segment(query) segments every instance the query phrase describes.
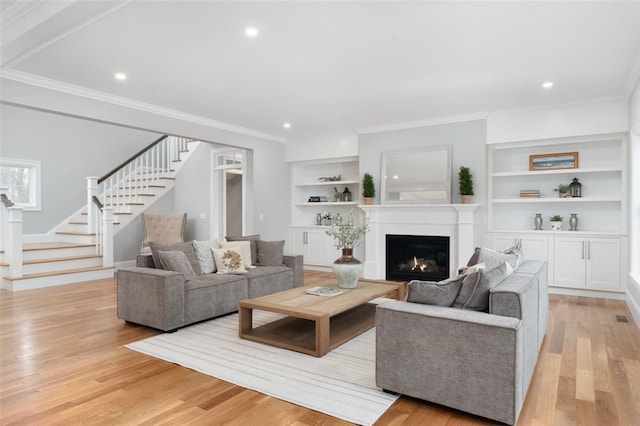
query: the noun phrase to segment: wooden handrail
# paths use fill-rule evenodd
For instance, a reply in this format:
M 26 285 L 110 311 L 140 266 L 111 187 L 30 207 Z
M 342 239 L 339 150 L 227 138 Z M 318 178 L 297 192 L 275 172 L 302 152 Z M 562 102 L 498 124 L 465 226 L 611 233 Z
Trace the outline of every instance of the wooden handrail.
M 1 201 L 6 208 L 13 207 L 15 204 L 8 198 L 6 194 L 2 193 L 4 194 L 0 194 L 0 197 Z
M 97 196 L 93 196 L 92 198 L 94 203 L 95 203 L 98 208 L 102 211 L 104 206 Z
M 168 137 L 168 135 L 164 135 L 158 139 L 132 156 L 102 177 L 98 179 L 98 185 L 116 173 L 125 166 L 136 158 L 143 154 L 161 142 Z

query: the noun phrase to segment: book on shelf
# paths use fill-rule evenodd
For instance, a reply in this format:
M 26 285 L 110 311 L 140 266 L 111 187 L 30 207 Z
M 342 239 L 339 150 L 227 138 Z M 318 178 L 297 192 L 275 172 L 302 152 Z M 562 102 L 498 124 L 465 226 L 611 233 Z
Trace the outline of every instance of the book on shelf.
M 326 297 L 332 297 L 343 293 L 343 291 L 337 288 L 317 286 L 307 289 L 306 292 L 307 294 L 316 295 Z
M 520 190 L 520 197 L 523 198 L 539 198 L 540 196 L 540 191 L 538 190 Z

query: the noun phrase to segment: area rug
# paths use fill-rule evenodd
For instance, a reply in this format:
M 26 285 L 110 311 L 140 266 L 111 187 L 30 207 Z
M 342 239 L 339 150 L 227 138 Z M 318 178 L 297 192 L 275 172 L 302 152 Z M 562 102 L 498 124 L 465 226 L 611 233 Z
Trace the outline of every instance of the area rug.
M 375 329 L 370 330 L 319 358 L 238 338 L 238 313 L 181 329 L 174 333 L 166 333 L 125 346 L 142 353 L 171 362 L 243 387 L 360 425 L 372 425 L 391 405 L 398 397 L 382 392 L 375 384 Z M 276 314 L 254 311 L 253 317 L 255 326 L 281 318 Z

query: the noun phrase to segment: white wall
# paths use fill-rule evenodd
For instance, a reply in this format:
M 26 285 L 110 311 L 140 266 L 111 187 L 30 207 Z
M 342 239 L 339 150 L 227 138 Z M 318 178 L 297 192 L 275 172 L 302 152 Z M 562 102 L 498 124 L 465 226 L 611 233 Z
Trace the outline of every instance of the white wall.
M 628 100 L 624 98 L 616 98 L 607 100 L 585 103 L 536 109 L 491 113 L 487 120 L 487 143 L 490 144 L 576 136 L 627 132 L 629 128 L 628 115 Z
M 290 219 L 290 169 L 285 160 L 285 147 L 283 143 L 248 134 L 213 127 L 208 120 L 195 120 L 191 117 L 166 116 L 151 110 L 144 110 L 88 98 L 74 94 L 1 78 L 0 82 L 2 89 L 0 96 L 3 103 L 52 111 L 71 116 L 71 121 L 80 117 L 136 132 L 184 136 L 208 142 L 247 149 L 251 152 L 250 159 L 253 169 L 248 173 L 250 197 L 247 204 L 249 213 L 247 231 L 261 233 L 264 239 L 285 240 Z M 202 160 L 197 172 L 178 180 L 173 194 L 182 194 L 173 200 L 177 211 L 189 211 L 196 215 L 203 211 L 199 202 L 210 199 L 210 192 L 204 188 L 210 178 L 208 161 Z M 193 238 L 207 239 L 211 233 L 209 226 L 193 222 Z M 92 157 L 96 149 L 107 142 L 101 140 L 96 146 L 89 145 L 83 157 Z M 101 163 L 107 172 L 119 162 Z M 84 199 L 70 208 L 70 212 L 77 211 L 82 205 Z M 39 128 L 39 120 L 31 120 L 29 126 Z M 83 137 L 82 141 L 90 141 L 92 137 Z M 82 186 L 80 198 L 86 196 Z M 125 158 L 138 150 L 133 148 Z M 55 149 L 60 150 L 63 145 L 57 145 Z M 265 220 L 259 221 L 260 213 Z M 117 253 L 116 260 L 122 260 Z M 94 172 L 86 175 L 100 174 Z
M 486 126 L 485 119 L 396 130 L 359 135 L 359 146 L 360 176 L 367 172 L 373 176 L 376 190 L 376 196 L 373 203 L 379 203 L 381 164 L 381 152 L 399 149 L 407 149 L 441 145 L 452 145 L 453 149 L 452 162 L 452 203 L 460 203 L 457 174 L 460 166 L 468 166 L 474 177 L 474 202 L 483 205 L 476 211 L 475 218 L 477 224 L 474 239 L 476 246 L 483 245 L 486 231 Z
M 302 161 L 332 159 L 346 157 L 353 157 L 358 156 L 358 135 L 354 132 L 339 134 L 316 139 L 300 141 L 289 141 L 286 146 L 286 161 Z
M 640 324 L 640 78 L 639 78 L 629 101 L 630 145 L 630 171 L 629 175 L 630 183 L 629 217 L 630 227 L 630 271 L 628 276 L 627 289 L 627 302 L 638 324 Z
M 20 159 L 37 160 L 41 162 L 41 177 L 42 211 L 24 211 L 23 229 L 26 234 L 44 234 L 75 212 L 86 202 L 86 177 L 103 175 L 138 151 L 156 140 L 160 134 L 116 126 L 108 124 L 7 105 L 0 105 L 0 125 L 1 156 Z

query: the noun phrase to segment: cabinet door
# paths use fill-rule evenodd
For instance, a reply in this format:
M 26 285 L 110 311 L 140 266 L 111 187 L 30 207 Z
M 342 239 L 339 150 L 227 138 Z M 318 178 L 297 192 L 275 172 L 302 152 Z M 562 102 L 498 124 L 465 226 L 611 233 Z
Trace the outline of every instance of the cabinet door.
M 335 240 L 331 236 L 324 234 L 324 263 L 329 266 L 333 264 L 334 261 L 342 256 L 342 252 L 341 249 L 337 249 L 335 245 Z
M 305 258 L 304 263 L 319 265 L 323 264 L 323 231 L 319 230 L 309 230 L 306 231 Z
M 589 238 L 587 241 L 586 256 L 587 260 L 586 265 L 586 286 L 591 289 L 608 290 L 620 290 L 621 284 L 621 244 L 620 239 L 612 238 Z
M 585 268 L 586 242 L 585 238 L 569 237 L 553 237 L 554 256 L 553 261 L 553 285 L 569 287 L 585 288 Z
M 290 247 L 291 253 L 295 255 L 305 255 L 306 231 L 299 229 L 290 229 L 290 243 L 291 241 Z M 306 261 L 306 259 L 303 260 Z
M 491 241 L 491 249 L 498 251 L 503 251 L 508 249 L 512 247 L 517 244 L 518 240 L 518 236 L 514 234 L 505 234 L 503 235 L 496 235 L 492 236 Z
M 544 236 L 526 235 L 506 234 L 501 235 L 494 235 L 491 240 L 492 242 L 492 249 L 499 251 L 507 250 L 517 244 L 520 244 L 522 260 L 532 259 L 530 260 L 547 260 L 547 238 Z
M 544 236 L 524 235 L 520 237 L 522 260 L 547 260 L 547 238 Z

